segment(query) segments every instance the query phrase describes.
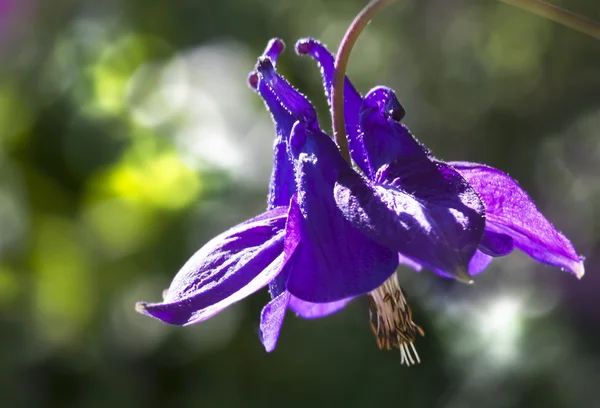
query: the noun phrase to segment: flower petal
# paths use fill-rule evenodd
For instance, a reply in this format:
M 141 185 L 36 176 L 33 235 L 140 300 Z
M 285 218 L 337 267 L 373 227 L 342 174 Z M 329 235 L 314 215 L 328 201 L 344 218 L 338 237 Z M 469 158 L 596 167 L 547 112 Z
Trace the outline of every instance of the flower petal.
M 268 43 L 262 55 L 270 59 L 275 66 L 279 57 L 283 52 L 285 48 L 285 43 L 281 39 L 277 38 L 272 38 Z
M 361 108 L 360 117 L 360 126 L 364 133 L 362 137 L 370 168 L 365 172 L 372 180 L 379 168 L 401 158 L 422 157 L 422 158 L 431 157 L 429 150 L 423 145 L 419 143 L 406 127 L 398 122 L 404 115 L 404 110 L 391 89 L 384 87 L 376 87 L 367 94 Z
M 275 349 L 280 332 L 288 306 L 290 300 L 290 296 L 289 292 L 285 291 L 278 296 L 273 298 L 263 309 L 261 313 L 260 330 L 260 338 L 267 352 L 271 352 Z
M 301 237 L 294 220 L 295 214 L 289 214 L 286 223 L 285 237 L 283 249 L 283 266 L 280 272 L 269 284 L 269 291 L 272 299 L 263 309 L 261 314 L 260 333 L 261 341 L 268 352 L 274 351 L 278 338 L 290 300 L 291 296 L 286 287 L 289 276 L 293 267 L 293 262 L 290 262 L 300 242 Z M 296 196 L 292 196 L 292 202 L 295 202 Z
M 291 115 L 297 119 L 305 121 L 308 123 L 317 123 L 317 116 L 314 108 L 308 99 L 293 87 L 282 77 L 276 71 L 270 58 L 264 56 L 259 58 L 256 69 L 259 75 L 271 89 L 284 108 L 288 110 Z
M 583 262 L 576 252 L 570 241 L 549 222 L 537 208 L 527 193 L 520 187 L 516 181 L 506 174 L 489 166 L 474 163 L 458 162 L 452 162 L 451 164 L 473 187 L 479 194 L 486 206 L 486 230 L 511 237 L 515 246 L 535 259 L 540 262 L 560 267 L 568 270 L 580 278 L 584 275 L 584 269 Z
M 375 183 L 371 184 L 357 176 L 348 174 L 339 180 L 335 188 L 336 202 L 346 218 L 370 238 L 431 269 L 444 271 L 458 278 L 469 281 L 468 264 L 475 252 L 483 234 L 485 221 L 483 205 L 477 195 L 465 180 L 449 166 L 442 163 L 430 161 L 427 157 L 413 157 L 392 162 L 389 166 L 383 166 L 376 175 Z
M 514 244 L 513 240 L 510 236 L 503 234 L 493 232 L 489 230 L 485 230 L 481 241 L 479 245 L 479 250 L 488 255 L 494 257 L 498 257 L 508 255 L 514 248 Z
M 260 334 L 261 341 L 267 352 L 271 352 L 275 349 L 278 339 L 288 307 L 290 308 L 299 316 L 306 319 L 313 319 L 327 316 L 340 310 L 346 306 L 353 298 L 345 299 L 340 301 L 329 303 L 312 303 L 303 301 L 291 295 L 288 291 L 284 291 L 278 296 L 273 298 L 263 309 L 261 313 Z
M 274 149 L 273 167 L 269 187 L 269 193 L 267 201 L 269 208 L 288 205 L 291 197 L 295 191 L 295 184 L 293 166 L 292 161 L 288 152 L 288 148 L 290 133 L 293 125 L 296 120 L 280 103 L 270 87 L 263 80 L 259 78 L 257 90 L 260 95 L 264 100 L 272 115 L 276 130 L 276 136 L 273 149 Z
M 192 257 L 181 269 L 175 277 L 162 303 L 149 303 L 141 302 L 136 305 L 136 311 L 176 325 L 189 325 L 206 319 L 265 286 L 280 272 L 285 263 L 284 242 L 284 227 L 287 216 L 286 208 L 279 207 L 230 229 L 210 241 L 199 250 Z
M 301 240 L 291 260 L 292 268 L 287 284 L 287 289 L 295 296 L 305 301 L 316 303 L 327 303 L 366 293 L 380 286 L 395 270 L 398 264 L 398 258 L 396 253 L 370 240 L 348 222 L 336 206 L 333 194 L 334 185 L 341 173 L 356 173 L 341 157 L 332 139 L 320 131 L 308 131 L 302 122 L 297 122 L 292 131 L 291 146 L 293 156 L 296 160 L 296 176 L 298 187 L 298 197 L 291 201 L 288 222 L 296 226 L 292 229 L 299 232 Z
M 477 250 L 469 263 L 469 274 L 472 276 L 476 275 L 480 273 L 484 270 L 490 265 L 494 258 L 491 256 L 486 254 L 479 250 Z
M 344 88 L 344 110 L 346 129 L 348 140 L 349 148 L 352 159 L 362 171 L 366 173 L 369 167 L 367 158 L 361 136 L 361 131 L 359 125 L 359 113 L 362 102 L 362 97 L 356 90 L 348 78 L 346 76 Z M 309 38 L 299 40 L 296 45 L 296 51 L 302 55 L 308 54 L 317 62 L 321 69 L 322 78 L 329 105 L 331 106 L 331 91 L 334 73 L 334 57 L 326 48 L 323 44 L 316 40 Z
M 293 167 L 288 151 L 288 146 L 291 129 L 297 119 L 283 106 L 273 90 L 261 76 L 257 72 L 252 72 L 249 79 L 250 84 L 262 98 L 271 114 L 276 128 L 276 135 L 274 143 L 274 158 L 273 169 L 270 182 L 268 199 L 267 200 L 269 209 L 279 206 L 288 206 L 291 197 L 295 191 L 295 185 Z M 278 39 L 272 39 L 262 55 L 267 57 L 275 64 L 279 56 L 284 51 L 284 43 Z
M 284 245 L 284 252 L 285 256 L 284 261 L 284 266 L 279 274 L 269 283 L 269 291 L 272 298 L 275 298 L 287 290 L 287 282 L 294 265 L 290 260 L 301 240 L 301 234 L 297 227 L 298 220 L 295 220 L 299 213 L 295 212 L 289 212 L 287 221 L 286 222 L 286 227 Z M 294 195 L 291 202 L 295 202 L 296 196 Z

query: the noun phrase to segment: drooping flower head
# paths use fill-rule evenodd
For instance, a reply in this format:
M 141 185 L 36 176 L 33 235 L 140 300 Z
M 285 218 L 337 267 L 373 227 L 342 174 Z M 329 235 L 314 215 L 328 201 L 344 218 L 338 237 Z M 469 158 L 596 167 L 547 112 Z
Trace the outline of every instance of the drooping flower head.
M 343 83 L 343 112 L 351 162 L 346 161 L 335 142 L 320 128 L 313 105 L 276 72 L 276 63 L 284 48 L 283 41 L 276 39 L 270 42 L 249 77 L 249 82 L 264 101 L 275 122 L 274 161 L 266 212 L 223 233 L 202 247 L 179 271 L 161 303 L 138 303 L 136 310 L 171 324 L 184 325 L 200 322 L 267 285 L 272 299 L 261 312 L 261 340 L 268 352 L 275 348 L 287 309 L 304 318 L 319 318 L 340 310 L 357 295 L 369 295 L 372 328 L 381 349 L 399 348 L 404 363 L 411 364 L 419 360 L 414 344 L 415 338 L 424 333 L 412 320 L 412 313 L 394 271 L 400 263 L 418 270 L 425 268 L 444 276 L 466 281 L 486 268 L 494 258 L 504 256 L 517 247 L 538 261 L 563 268 L 581 277 L 584 271 L 582 262 L 570 242 L 545 219 L 528 196 L 511 177 L 495 169 L 479 164 L 438 161 L 401 123 L 405 112 L 392 90 L 378 86 L 362 97 L 346 77 Z M 329 101 L 336 72 L 334 57 L 315 39 L 303 39 L 296 44 L 298 54 L 311 56 L 320 66 L 326 93 Z

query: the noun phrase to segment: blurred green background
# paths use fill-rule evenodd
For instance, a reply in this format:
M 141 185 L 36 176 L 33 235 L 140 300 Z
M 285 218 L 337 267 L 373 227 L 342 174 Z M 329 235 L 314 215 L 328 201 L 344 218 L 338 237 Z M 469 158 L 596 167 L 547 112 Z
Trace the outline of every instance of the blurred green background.
M 282 37 L 289 46 L 279 63 L 280 71 L 316 103 L 324 129 L 331 126 L 317 68 L 309 58 L 296 56 L 292 48 L 298 37 L 315 36 L 335 50 L 349 22 L 366 2 L 355 0 L 185 0 L 155 0 L 0 0 L 0 407 L 329 407 L 333 406 L 470 407 L 600 407 L 600 115 L 600 42 L 496 1 L 454 0 L 402 1 L 374 20 L 357 44 L 348 72 L 361 93 L 381 83 L 394 88 L 407 111 L 405 123 L 440 159 L 484 162 L 511 173 L 536 200 L 542 210 L 586 257 L 586 275 L 582 281 L 517 253 L 497 261 L 469 287 L 422 272 L 400 271 L 400 280 L 427 335 L 416 343 L 423 364 L 410 368 L 400 366 L 400 353 L 379 351 L 369 329 L 367 301 L 364 297 L 334 316 L 309 322 L 288 315 L 276 352 L 266 355 L 258 339 L 259 312 L 269 297 L 264 290 L 204 323 L 186 328 L 171 327 L 134 312 L 136 300 L 157 301 L 181 265 L 213 235 L 264 210 L 274 130 L 263 103 L 246 85 L 246 78 L 270 37 Z M 598 0 L 560 1 L 561 5 L 600 21 Z

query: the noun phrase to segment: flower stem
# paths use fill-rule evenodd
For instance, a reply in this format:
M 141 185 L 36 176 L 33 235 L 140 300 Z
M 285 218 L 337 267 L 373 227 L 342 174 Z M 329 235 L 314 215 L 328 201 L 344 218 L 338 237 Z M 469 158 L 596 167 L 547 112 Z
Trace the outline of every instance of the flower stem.
M 600 24 L 586 18 L 540 0 L 499 0 L 505 3 L 509 4 L 555 22 L 600 40 Z
M 334 139 L 342 156 L 350 165 L 351 163 L 345 124 L 344 103 L 344 80 L 351 51 L 359 36 L 375 14 L 397 0 L 371 0 L 367 6 L 358 14 L 349 27 L 340 44 L 335 60 L 335 70 L 331 93 L 332 102 L 331 108 Z M 499 0 L 501 1 L 553 21 L 600 40 L 600 24 L 568 11 L 540 0 Z
M 332 123 L 334 138 L 342 156 L 351 166 L 351 161 L 346 133 L 344 107 L 344 83 L 345 75 L 351 51 L 359 36 L 363 30 L 375 14 L 386 6 L 394 2 L 396 0 L 371 0 L 367 6 L 358 14 L 349 27 L 340 44 L 335 60 L 335 72 L 331 92 L 332 103 L 331 107 L 332 115 Z

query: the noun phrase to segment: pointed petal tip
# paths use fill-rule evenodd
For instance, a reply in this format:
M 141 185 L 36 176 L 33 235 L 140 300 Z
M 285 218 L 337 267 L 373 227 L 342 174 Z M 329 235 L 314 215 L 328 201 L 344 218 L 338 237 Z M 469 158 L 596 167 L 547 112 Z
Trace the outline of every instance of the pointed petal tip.
M 264 348 L 267 353 L 271 353 L 275 351 L 277 342 L 275 339 L 275 342 L 270 342 L 266 340 L 263 339 L 263 332 L 259 333 L 261 343 L 262 343 Z
M 508 236 L 513 240 L 514 246 L 540 263 L 559 267 L 571 273 L 581 280 L 585 272 L 582 257 L 578 256 L 572 244 L 539 210 L 532 199 L 516 180 L 500 170 L 481 164 L 473 163 L 449 162 L 477 192 L 486 206 L 486 230 Z
M 267 353 L 272 353 L 276 348 L 279 333 L 277 333 L 274 337 L 268 333 L 265 333 L 261 327 L 259 330 L 259 339 Z
M 184 326 L 195 323 L 200 320 L 193 320 L 193 314 L 185 314 L 177 315 L 177 310 L 169 304 L 163 303 L 159 303 L 137 302 L 135 305 L 135 311 L 146 316 L 156 319 L 171 325 Z
M 270 301 L 263 309 L 261 313 L 261 318 L 259 330 L 259 337 L 267 353 L 270 353 L 275 350 L 281 329 L 288 306 L 290 298 L 289 292 L 285 291 Z
M 577 263 L 572 267 L 572 271 L 578 279 L 582 279 L 585 273 L 585 270 L 583 262 L 584 262 L 583 259 L 581 261 Z
M 270 346 L 272 345 L 266 346 L 263 344 L 264 347 L 266 352 L 268 353 L 272 353 L 274 351 L 276 347 L 273 345 L 274 346 Z
M 135 311 L 142 314 L 146 315 L 150 315 L 149 314 L 146 307 L 147 303 L 145 302 L 137 302 L 135 305 Z
M 456 272 L 455 276 L 458 281 L 465 284 L 470 285 L 474 284 L 474 282 L 471 276 L 468 271 L 468 267 L 461 267 L 463 266 L 456 268 Z

